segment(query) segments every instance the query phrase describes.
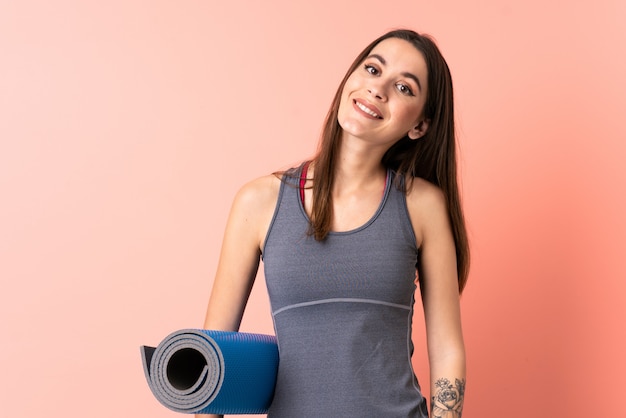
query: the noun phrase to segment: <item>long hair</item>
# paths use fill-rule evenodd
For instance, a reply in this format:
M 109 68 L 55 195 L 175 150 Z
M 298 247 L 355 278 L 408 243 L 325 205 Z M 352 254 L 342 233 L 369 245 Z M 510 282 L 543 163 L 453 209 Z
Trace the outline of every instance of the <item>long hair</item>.
M 338 111 L 343 88 L 348 78 L 379 43 L 386 39 L 397 38 L 410 42 L 423 56 L 427 64 L 428 82 L 427 96 L 424 108 L 424 116 L 429 122 L 429 127 L 424 136 L 417 140 L 412 140 L 406 136 L 397 141 L 383 156 L 382 163 L 386 168 L 390 168 L 406 179 L 403 192 L 407 192 L 412 183 L 413 178 L 420 177 L 440 187 L 446 199 L 456 250 L 459 290 L 462 291 L 466 283 L 469 271 L 469 247 L 463 212 L 461 207 L 457 179 L 456 156 L 456 137 L 454 123 L 453 89 L 451 75 L 447 64 L 433 40 L 428 35 L 422 35 L 410 30 L 395 30 L 385 34 L 372 42 L 356 58 L 345 75 L 338 88 L 326 117 L 317 154 L 314 158 L 315 170 L 312 189 L 313 195 L 310 234 L 320 241 L 324 240 L 331 228 L 332 216 L 332 191 L 342 128 L 338 122 Z M 421 267 L 418 262 L 418 274 Z

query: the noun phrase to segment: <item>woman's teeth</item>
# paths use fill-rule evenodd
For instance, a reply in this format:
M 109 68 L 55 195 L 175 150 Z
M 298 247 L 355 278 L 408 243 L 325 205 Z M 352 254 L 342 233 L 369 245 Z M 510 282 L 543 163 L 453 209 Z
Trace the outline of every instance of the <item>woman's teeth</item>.
M 356 102 L 356 105 L 364 112 L 376 118 L 381 118 L 378 114 L 373 111 L 362 104 L 358 102 Z

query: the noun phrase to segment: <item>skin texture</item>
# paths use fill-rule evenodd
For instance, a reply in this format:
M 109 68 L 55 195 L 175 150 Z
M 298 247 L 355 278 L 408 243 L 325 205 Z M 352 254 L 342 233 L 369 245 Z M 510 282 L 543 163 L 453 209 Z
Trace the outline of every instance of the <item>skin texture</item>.
M 423 56 L 409 42 L 391 37 L 378 44 L 367 59 L 350 76 L 343 90 L 338 116 L 338 120 L 343 130 L 333 193 L 333 218 L 332 229 L 336 231 L 349 230 L 361 225 L 371 217 L 378 207 L 385 181 L 385 170 L 381 163 L 382 157 L 388 148 L 405 135 L 418 141 L 428 128 L 428 121 L 423 118 L 423 108 L 428 90 L 426 65 Z M 465 384 L 465 354 L 461 326 L 455 250 L 445 199 L 439 188 L 424 180 L 417 178 L 407 193 L 407 205 L 420 253 L 422 269 L 420 278 L 426 325 L 431 376 L 432 410 L 435 417 L 456 418 L 461 416 Z M 271 175 L 254 180 L 243 187 L 236 196 L 228 220 L 218 267 L 204 325 L 208 329 L 237 331 L 256 274 L 263 244 L 277 202 L 280 180 Z M 305 208 L 310 214 L 312 193 L 309 188 L 305 192 Z M 312 164 L 308 178 L 314 178 L 315 168 Z

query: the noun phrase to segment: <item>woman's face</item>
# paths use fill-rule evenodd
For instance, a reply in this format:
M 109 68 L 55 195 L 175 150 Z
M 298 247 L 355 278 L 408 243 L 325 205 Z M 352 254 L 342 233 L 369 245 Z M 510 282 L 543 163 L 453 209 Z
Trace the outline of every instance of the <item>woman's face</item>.
M 349 77 L 344 85 L 338 111 L 338 121 L 343 130 L 344 137 L 348 135 L 388 147 L 408 134 L 411 139 L 416 139 L 422 136 L 428 127 L 428 121 L 423 121 L 423 110 L 427 94 L 427 66 L 422 53 L 407 41 L 396 38 L 389 38 L 379 43 Z

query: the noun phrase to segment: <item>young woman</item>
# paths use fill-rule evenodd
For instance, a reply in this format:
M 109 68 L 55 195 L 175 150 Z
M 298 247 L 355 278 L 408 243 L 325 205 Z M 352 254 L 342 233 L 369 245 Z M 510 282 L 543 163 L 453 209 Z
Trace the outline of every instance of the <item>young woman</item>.
M 341 417 L 428 417 L 427 405 L 411 365 L 412 351 L 411 326 L 416 286 L 419 282 L 426 323 L 431 380 L 431 417 L 461 418 L 465 386 L 465 353 L 461 327 L 459 297 L 468 276 L 469 251 L 457 184 L 452 83 L 449 70 L 436 45 L 427 37 L 408 30 L 391 31 L 371 43 L 355 60 L 340 85 L 327 116 L 318 153 L 313 160 L 285 172 L 263 177 L 246 184 L 237 194 L 228 220 L 220 260 L 205 320 L 206 329 L 237 330 L 261 259 L 263 260 L 274 325 L 279 344 L 280 362 L 275 395 L 268 416 L 272 418 Z

